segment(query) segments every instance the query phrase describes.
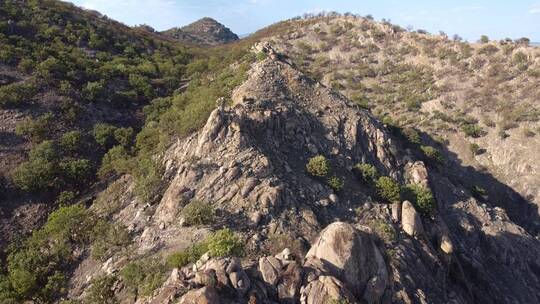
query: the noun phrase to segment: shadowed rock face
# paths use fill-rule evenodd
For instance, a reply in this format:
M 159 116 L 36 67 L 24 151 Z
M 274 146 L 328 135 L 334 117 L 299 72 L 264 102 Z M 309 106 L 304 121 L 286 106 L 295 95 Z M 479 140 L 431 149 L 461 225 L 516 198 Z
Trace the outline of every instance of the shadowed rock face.
M 539 301 L 540 280 L 540 243 L 522 228 L 511 221 L 503 209 L 476 201 L 468 191 L 453 182 L 436 167 L 427 166 L 403 148 L 369 112 L 360 109 L 340 94 L 310 79 L 286 62 L 267 45 L 256 48 L 268 53 L 268 58 L 253 65 L 246 81 L 233 92 L 231 105 L 218 105 L 200 131 L 175 143 L 160 157 L 166 168 L 163 181 L 167 189 L 161 201 L 154 206 L 148 206 L 131 195 L 131 180 L 123 178 L 119 211 L 111 217 L 131 229 L 138 254 L 166 253 L 189 245 L 204 238 L 209 229 L 180 226 L 183 207 L 192 200 L 211 202 L 217 210 L 219 226 L 229 226 L 245 239 L 248 255 L 241 263 L 230 258 L 203 260 L 172 272 L 168 281 L 151 297 L 138 299 L 138 303 L 156 303 L 157 299 L 175 299 L 190 290 L 189 296 L 211 303 L 217 291 L 220 303 L 243 301 L 298 303 L 326 303 L 332 300 L 364 301 L 370 303 L 534 303 Z M 413 203 L 407 202 L 392 207 L 384 202 L 376 202 L 372 189 L 360 182 L 351 171 L 358 162 L 372 163 L 382 175 L 391 176 L 403 184 L 415 183 L 431 189 L 437 201 L 437 210 L 430 216 L 419 216 Z M 324 179 L 313 178 L 306 171 L 305 166 L 309 158 L 319 154 L 325 155 L 331 164 L 332 174 L 344 178 L 344 190 L 335 193 Z M 283 235 L 310 245 L 310 252 L 292 258 L 290 252 L 272 256 L 262 251 L 265 242 L 273 235 Z M 113 258 L 107 271 L 119 269 L 126 263 L 125 259 Z M 395 234 L 383 242 L 377 229 L 381 226 Z M 82 277 L 98 275 L 100 271 L 89 273 L 79 269 L 77 273 Z
M 228 28 L 222 24 L 211 18 L 206 17 L 181 28 L 172 28 L 161 33 L 172 37 L 186 43 L 201 45 L 219 45 L 235 41 L 240 38 Z

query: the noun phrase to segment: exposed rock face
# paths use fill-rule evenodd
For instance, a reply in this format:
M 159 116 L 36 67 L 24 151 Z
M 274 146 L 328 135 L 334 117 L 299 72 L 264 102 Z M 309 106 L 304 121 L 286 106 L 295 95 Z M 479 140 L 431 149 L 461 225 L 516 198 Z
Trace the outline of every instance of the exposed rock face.
M 404 231 L 409 235 L 415 237 L 419 236 L 423 233 L 423 229 L 422 222 L 418 213 L 415 209 L 413 205 L 408 201 L 404 201 L 402 204 L 401 219 L 402 226 Z
M 342 301 L 346 303 L 354 303 L 357 301 L 354 297 L 340 281 L 334 277 L 330 276 L 320 276 L 317 280 L 310 282 L 307 286 L 302 289 L 302 293 L 300 301 L 303 304 L 322 304 Z
M 351 292 L 359 299 L 366 297 L 377 302 L 382 295 L 387 284 L 388 276 L 385 263 L 378 249 L 374 244 L 369 234 L 359 231 L 349 224 L 338 222 L 330 225 L 322 231 L 320 236 L 311 248 L 307 254 L 307 258 L 317 258 L 326 262 L 333 268 L 337 277 L 342 280 Z
M 218 292 L 214 288 L 205 286 L 205 287 L 195 290 L 190 291 L 181 298 L 178 303 L 181 304 L 220 304 Z
M 232 42 L 238 40 L 239 37 L 222 24 L 211 18 L 205 17 L 184 27 L 178 28 L 173 28 L 163 32 L 162 33 L 186 43 L 201 45 L 217 45 Z
M 177 141 L 163 156 L 165 193 L 160 203 L 149 207 L 131 195 L 130 182 L 126 180 L 118 210 L 112 217 L 132 230 L 139 255 L 183 249 L 208 235 L 208 227 L 184 227 L 180 225 L 180 213 L 191 200 L 210 202 L 217 210 L 220 225 L 231 227 L 245 239 L 250 254 L 241 262 L 235 259 L 205 257 L 186 269 L 181 269 L 176 283 L 163 286 L 156 294 L 167 298 L 204 287 L 215 288 L 223 304 L 236 301 L 322 303 L 342 299 L 372 303 L 533 303 L 540 302 L 539 241 L 510 220 L 503 209 L 480 203 L 462 186 L 451 182 L 444 173 L 417 160 L 410 154 L 400 149 L 400 145 L 370 113 L 360 109 L 342 96 L 306 77 L 276 55 L 253 65 L 246 82 L 234 91 L 231 105 L 218 108 L 212 112 L 204 128 L 188 137 Z M 374 201 L 372 190 L 358 181 L 350 169 L 358 162 L 372 163 L 382 175 L 391 176 L 402 183 L 416 183 L 430 188 L 437 200 L 437 211 L 422 220 L 411 202 L 391 206 Z M 274 256 L 261 255 L 263 243 L 274 235 L 285 235 L 304 244 L 315 239 L 303 264 L 293 259 L 290 250 Z M 323 179 L 315 179 L 305 172 L 305 163 L 316 154 L 325 154 L 332 166 L 333 173 L 345 179 L 346 188 L 336 194 Z M 377 230 L 398 232 L 383 242 Z M 81 277 L 94 275 L 80 270 Z M 151 299 L 141 299 L 139 303 L 150 303 Z M 353 211 L 360 209 L 362 217 Z M 333 193 L 338 199 L 329 200 Z

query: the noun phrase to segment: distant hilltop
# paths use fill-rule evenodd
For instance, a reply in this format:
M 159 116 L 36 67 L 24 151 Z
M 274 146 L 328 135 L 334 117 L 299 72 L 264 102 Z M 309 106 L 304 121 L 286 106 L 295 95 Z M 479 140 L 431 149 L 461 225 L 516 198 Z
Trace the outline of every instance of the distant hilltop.
M 162 33 L 183 42 L 201 45 L 218 45 L 238 40 L 240 38 L 228 28 L 222 24 L 211 18 L 206 17 L 181 28 L 174 28 L 167 30 Z

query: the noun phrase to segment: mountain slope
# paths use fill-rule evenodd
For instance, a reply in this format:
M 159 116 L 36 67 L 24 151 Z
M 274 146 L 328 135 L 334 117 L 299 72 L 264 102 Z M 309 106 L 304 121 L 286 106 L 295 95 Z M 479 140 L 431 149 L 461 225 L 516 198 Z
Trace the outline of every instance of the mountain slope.
M 380 23 L 367 18 L 352 16 L 329 16 L 287 21 L 277 24 L 263 40 L 272 41 L 278 50 L 287 56 L 302 70 L 341 92 L 362 106 L 369 109 L 385 123 L 399 127 L 410 140 L 418 145 L 433 146 L 442 151 L 449 164 L 448 168 L 481 197 L 488 195 L 508 210 L 511 215 L 534 234 L 538 233 L 538 225 L 533 218 L 537 218 L 540 202 L 540 167 L 536 160 L 540 144 L 540 109 L 538 105 L 540 90 L 536 84 L 540 75 L 540 51 L 520 41 L 493 41 L 481 44 L 474 44 L 450 39 L 445 35 L 429 35 L 424 31 L 410 32 L 389 23 Z M 498 180 L 512 187 L 516 193 L 509 196 L 506 189 L 500 189 L 492 180 Z M 473 174 L 455 168 L 471 167 L 486 174 Z M 527 218 L 527 214 L 534 214 L 532 218 Z M 513 206 L 530 205 L 523 208 Z
M 234 91 L 230 107 L 218 99 L 218 108 L 211 113 L 204 128 L 190 136 L 179 140 L 160 157 L 166 168 L 162 177 L 166 190 L 160 202 L 150 206 L 133 195 L 130 177 L 119 180 L 100 196 L 91 209 L 128 228 L 133 238 L 131 255 L 127 258 L 124 251 L 114 251 L 103 265 L 89 257 L 80 264 L 71 280 L 70 297 L 92 297 L 96 291 L 94 287 L 106 277 L 117 299 L 140 303 L 168 302 L 180 298 L 179 303 L 190 303 L 195 298 L 210 300 L 217 298 L 224 303 L 255 301 L 285 301 L 311 303 L 345 299 L 354 304 L 360 299 L 386 303 L 446 302 L 467 303 L 485 302 L 498 303 L 534 301 L 537 296 L 540 243 L 510 220 L 503 209 L 481 204 L 464 187 L 454 183 L 435 164 L 426 166 L 415 150 L 409 150 L 370 114 L 336 92 L 310 79 L 296 70 L 267 45 L 257 49 L 267 53 L 268 58 L 254 64 L 248 74 L 248 79 Z M 425 200 L 412 196 L 413 204 L 385 194 L 387 190 L 379 177 L 374 184 L 353 169 L 357 163 L 370 164 L 383 180 L 394 179 L 406 189 L 423 189 L 434 196 L 437 205 L 425 205 Z M 145 269 L 169 256 L 169 266 L 178 268 L 143 274 L 139 283 L 125 287 L 114 282 L 131 282 L 128 274 L 135 269 Z M 325 177 L 312 176 L 305 166 L 317 154 L 325 155 L 331 168 Z M 146 280 L 157 275 L 164 286 L 151 295 L 143 293 Z M 195 206 L 204 210 L 199 216 L 215 215 L 200 223 L 193 220 L 189 211 Z M 219 255 L 235 255 L 244 251 L 243 262 Z M 338 187 L 327 178 L 334 176 L 343 181 L 344 187 Z M 220 236 L 229 235 L 231 228 L 236 234 L 219 241 Z M 214 248 L 209 259 L 203 248 Z M 217 250 L 221 241 L 229 249 Z M 304 259 L 309 243 L 313 246 Z M 88 275 L 95 278 L 89 286 Z M 211 207 L 200 207 L 203 201 Z
M 232 42 L 238 40 L 238 36 L 222 24 L 211 18 L 206 17 L 180 28 L 172 28 L 161 33 L 178 40 L 184 43 L 207 46 L 219 45 Z
M 123 145 L 127 151 L 133 147 L 136 132 L 143 124 L 143 107 L 155 98 L 166 96 L 185 85 L 184 67 L 194 55 L 184 48 L 158 35 L 132 29 L 92 11 L 87 11 L 60 1 L 10 1 L 0 4 L 0 80 L 0 179 L 1 223 L 0 244 L 4 245 L 12 235 L 35 229 L 53 207 L 55 201 L 69 203 L 86 194 L 97 181 L 95 176 L 103 155 L 114 145 Z

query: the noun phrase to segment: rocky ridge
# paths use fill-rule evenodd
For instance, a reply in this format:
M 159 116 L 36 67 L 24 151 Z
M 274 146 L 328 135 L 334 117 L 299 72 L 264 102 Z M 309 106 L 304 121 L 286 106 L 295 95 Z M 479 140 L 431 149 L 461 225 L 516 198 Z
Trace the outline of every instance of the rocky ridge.
M 205 255 L 195 263 L 172 271 L 167 281 L 152 296 L 136 299 L 137 303 L 248 303 L 328 303 L 332 301 L 347 301 L 351 303 L 523 303 L 540 301 L 540 262 L 540 242 L 510 220 L 503 209 L 480 203 L 465 189 L 454 183 L 435 167 L 427 166 L 403 148 L 371 114 L 355 105 L 340 94 L 310 79 L 287 62 L 268 45 L 257 45 L 254 51 L 267 53 L 267 58 L 253 65 L 246 82 L 234 91 L 230 106 L 221 99 L 202 130 L 177 142 L 161 157 L 166 168 L 163 180 L 166 190 L 160 202 L 152 207 L 138 200 L 131 191 L 132 181 L 127 176 L 113 184 L 119 194 L 114 199 L 106 192 L 101 199 L 110 203 L 108 213 L 115 222 L 125 225 L 135 237 L 134 242 L 137 255 L 162 254 L 185 248 L 208 233 L 208 227 L 184 227 L 181 210 L 192 200 L 212 202 L 221 220 L 215 225 L 231 227 L 245 239 L 248 255 L 243 258 L 218 258 Z M 358 162 L 371 163 L 383 175 L 391 176 L 402 183 L 429 186 L 437 199 L 437 210 L 430 216 L 420 215 L 409 201 L 384 204 L 376 202 L 367 187 L 358 182 L 351 168 Z M 72 280 L 72 297 L 80 297 L 88 287 L 90 277 L 118 271 L 127 262 L 123 256 L 114 256 L 101 266 L 84 260 Z M 334 173 L 344 179 L 345 188 L 337 193 L 323 181 L 310 176 L 304 171 L 307 160 L 321 153 L 329 159 Z M 276 255 L 263 254 L 262 246 L 273 235 L 285 235 L 311 249 L 305 254 L 293 254 L 288 248 Z M 393 237 L 383 240 L 373 221 L 380 222 Z M 95 210 L 103 212 L 102 206 L 94 205 Z

